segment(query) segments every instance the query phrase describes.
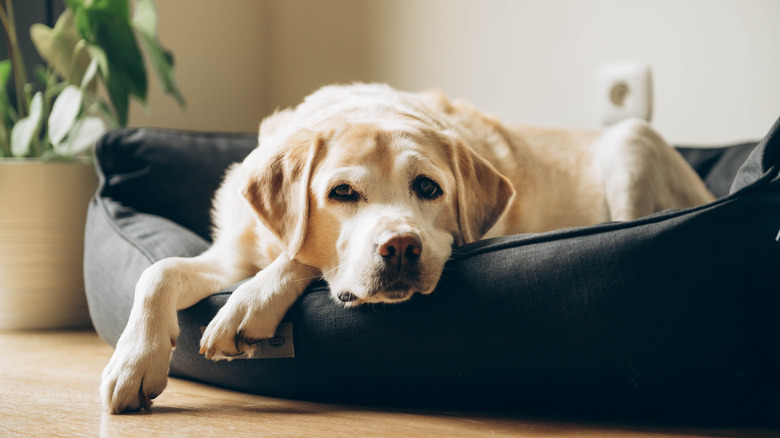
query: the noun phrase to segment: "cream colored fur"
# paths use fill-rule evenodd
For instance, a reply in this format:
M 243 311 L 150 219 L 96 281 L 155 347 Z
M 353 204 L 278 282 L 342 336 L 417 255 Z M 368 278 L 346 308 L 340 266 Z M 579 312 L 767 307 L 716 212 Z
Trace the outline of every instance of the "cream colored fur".
M 681 156 L 643 121 L 627 120 L 602 133 L 507 126 L 462 102 L 451 102 L 439 93 L 402 93 L 384 85 L 327 86 L 307 98 L 300 106 L 271 115 L 260 125 L 259 146 L 243 162 L 230 168 L 214 200 L 214 245 L 197 258 L 166 258 L 148 268 L 137 283 L 130 319 L 102 376 L 101 395 L 105 408 L 112 413 L 149 407 L 166 385 L 170 355 L 179 331 L 176 310 L 186 308 L 231 284 L 251 276 L 235 291 L 205 330 L 200 351 L 211 359 L 229 359 L 242 354 L 251 355 L 253 343 L 273 335 L 284 314 L 311 282 L 320 277 L 328 281 L 334 300 L 347 306 L 405 301 L 416 293 L 432 293 L 454 246 L 491 236 L 583 226 L 611 220 L 628 221 L 666 208 L 685 208 L 713 201 L 713 197 Z

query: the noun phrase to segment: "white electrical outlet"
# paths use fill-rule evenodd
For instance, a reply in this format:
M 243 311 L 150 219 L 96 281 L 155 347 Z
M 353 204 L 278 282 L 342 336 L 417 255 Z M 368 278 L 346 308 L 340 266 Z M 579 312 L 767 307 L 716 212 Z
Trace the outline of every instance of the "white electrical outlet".
M 648 64 L 636 62 L 607 63 L 600 67 L 597 74 L 597 110 L 602 124 L 607 126 L 628 118 L 637 117 L 648 121 L 652 118 L 653 96 L 651 70 Z

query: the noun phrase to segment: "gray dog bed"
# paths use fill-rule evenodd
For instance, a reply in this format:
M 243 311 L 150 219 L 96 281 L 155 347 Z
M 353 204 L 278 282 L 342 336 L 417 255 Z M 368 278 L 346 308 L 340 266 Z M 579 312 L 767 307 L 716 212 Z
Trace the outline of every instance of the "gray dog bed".
M 198 354 L 200 333 L 228 298 L 235 285 L 179 312 L 181 335 L 171 363 L 171 374 L 233 389 L 276 397 L 355 403 L 425 404 L 437 406 L 630 415 L 656 418 L 751 421 L 777 421 L 780 360 L 780 246 L 776 240 L 780 226 L 780 135 L 777 124 L 762 142 L 719 149 L 680 149 L 719 198 L 713 204 L 682 211 L 667 211 L 630 223 L 614 223 L 534 235 L 517 235 L 482 241 L 456 249 L 435 292 L 398 305 L 376 305 L 347 310 L 330 300 L 326 283 L 316 281 L 288 312 L 278 337 L 262 344 L 264 358 L 213 362 Z M 101 184 L 89 208 L 86 238 L 85 281 L 93 324 L 102 338 L 114 346 L 128 319 L 136 281 L 145 268 L 165 256 L 194 256 L 209 247 L 209 202 L 228 164 L 242 159 L 256 144 L 256 136 L 195 133 L 146 129 L 127 129 L 108 132 L 95 149 Z

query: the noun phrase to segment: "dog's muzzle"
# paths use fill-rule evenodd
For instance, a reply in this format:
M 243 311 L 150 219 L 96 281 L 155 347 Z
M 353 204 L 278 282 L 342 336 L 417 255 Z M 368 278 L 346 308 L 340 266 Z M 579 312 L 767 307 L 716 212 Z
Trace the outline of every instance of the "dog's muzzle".
M 373 303 L 377 301 L 393 302 L 403 301 L 413 294 L 420 291 L 418 286 L 420 281 L 420 260 L 423 249 L 422 241 L 418 234 L 411 232 L 403 233 L 385 233 L 378 239 L 374 247 L 374 254 L 376 270 L 375 275 L 375 289 L 362 299 L 374 297 Z M 337 298 L 343 303 L 351 303 L 361 300 L 360 296 L 348 291 L 338 293 Z

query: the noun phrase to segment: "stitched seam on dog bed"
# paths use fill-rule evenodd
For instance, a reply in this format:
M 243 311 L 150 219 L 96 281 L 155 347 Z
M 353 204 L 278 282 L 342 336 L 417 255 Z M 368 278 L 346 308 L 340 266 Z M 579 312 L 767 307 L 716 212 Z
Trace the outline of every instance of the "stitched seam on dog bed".
M 105 199 L 95 196 L 101 212 L 114 231 L 124 240 L 140 252 L 147 260 L 150 264 L 155 262 L 158 260 L 133 238 L 127 233 L 124 230 L 116 221 L 113 215 L 109 212 Z
M 255 136 L 251 133 L 231 132 L 198 131 L 188 130 L 182 130 L 170 128 L 141 127 L 143 128 L 126 128 L 126 132 L 132 133 L 136 133 L 140 131 L 148 132 L 157 135 L 169 137 L 180 137 L 184 136 L 189 137 L 226 138 L 226 137 L 235 138 L 246 138 L 244 137 Z
M 120 134 L 119 137 L 126 138 L 143 131 L 144 132 L 153 134 L 157 136 L 174 137 L 180 138 L 181 137 L 231 138 L 246 138 L 244 137 L 255 136 L 251 133 L 203 131 L 183 130 L 168 128 L 142 127 L 135 127 L 131 128 L 119 128 L 109 131 L 109 134 L 113 133 Z
M 106 174 L 102 161 L 97 158 L 105 146 L 105 135 L 96 143 L 95 150 L 96 160 L 99 179 L 99 184 L 93 197 L 93 202 L 97 203 L 97 208 L 112 229 L 124 240 L 139 251 L 147 260 L 150 264 L 156 261 L 152 255 L 134 239 L 133 239 L 117 224 L 114 216 L 109 212 L 106 198 L 102 196 L 106 186 Z M 112 132 L 119 132 L 123 135 L 131 135 L 139 131 L 142 128 L 123 128 Z
M 596 225 L 529 235 L 525 238 L 508 242 L 487 244 L 483 247 L 470 250 L 466 247 L 464 252 L 459 252 L 457 247 L 453 252 L 454 256 L 449 261 L 458 261 L 485 254 L 489 252 L 528 245 L 543 243 L 556 240 L 561 240 L 622 230 L 649 225 L 714 208 L 718 208 L 722 205 L 732 202 L 737 197 L 744 196 L 747 191 L 752 191 L 756 187 L 752 184 L 749 188 L 711 203 L 689 209 L 669 211 L 627 222 L 610 222 Z

